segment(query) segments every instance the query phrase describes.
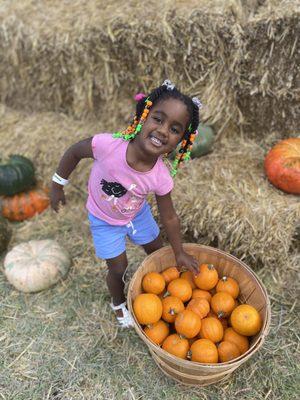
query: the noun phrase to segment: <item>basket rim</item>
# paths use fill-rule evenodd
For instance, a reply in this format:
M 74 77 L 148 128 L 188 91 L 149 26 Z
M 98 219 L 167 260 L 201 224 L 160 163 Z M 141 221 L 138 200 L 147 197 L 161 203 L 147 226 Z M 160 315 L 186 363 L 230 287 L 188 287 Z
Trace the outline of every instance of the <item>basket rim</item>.
M 236 262 L 249 273 L 256 282 L 263 294 L 266 304 L 266 310 L 264 322 L 260 332 L 255 342 L 245 353 L 231 361 L 214 364 L 209 364 L 196 362 L 178 358 L 179 357 L 174 356 L 152 342 L 150 340 L 144 333 L 134 314 L 131 294 L 133 285 L 140 270 L 151 258 L 163 250 L 173 250 L 170 245 L 162 247 L 162 248 L 146 256 L 131 278 L 128 288 L 127 295 L 127 300 L 129 309 L 133 317 L 134 327 L 140 338 L 144 341 L 146 345 L 156 353 L 162 353 L 162 356 L 169 360 L 185 367 L 200 366 L 209 369 L 223 369 L 235 366 L 235 364 L 240 365 L 250 358 L 262 345 L 269 332 L 271 317 L 271 310 L 270 301 L 265 287 L 253 270 L 242 261 L 229 253 L 219 249 L 210 246 L 193 243 L 184 243 L 182 247 L 189 249 L 194 248 L 211 251 L 214 253 L 220 254 Z

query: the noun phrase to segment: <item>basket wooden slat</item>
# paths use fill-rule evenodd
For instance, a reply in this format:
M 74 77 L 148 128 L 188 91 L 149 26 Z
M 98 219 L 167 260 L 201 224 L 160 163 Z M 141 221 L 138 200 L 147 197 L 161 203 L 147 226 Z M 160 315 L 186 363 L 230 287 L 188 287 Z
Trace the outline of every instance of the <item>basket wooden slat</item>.
M 259 280 L 254 272 L 245 264 L 233 256 L 220 250 L 207 246 L 195 244 L 185 244 L 184 248 L 186 252 L 192 255 L 201 263 L 212 263 L 218 271 L 220 277 L 226 275 L 234 278 L 238 281 L 240 288 L 239 302 L 253 305 L 259 312 L 262 318 L 263 323 L 261 331 L 255 336 L 251 338 L 249 350 L 239 357 L 226 363 L 210 364 L 198 363 L 180 359 L 165 351 L 160 347 L 151 342 L 145 334 L 136 319 L 133 312 L 133 302 L 136 296 L 142 292 L 142 287 L 141 285 L 143 277 L 147 272 L 155 271 L 160 272 L 167 267 L 176 265 L 175 259 L 171 246 L 165 247 L 149 255 L 143 262 L 134 275 L 129 285 L 128 294 L 128 306 L 134 317 L 135 327 L 136 331 L 140 337 L 147 345 L 155 362 L 165 374 L 182 383 L 193 385 L 202 386 L 214 383 L 226 378 L 229 375 L 243 363 L 249 359 L 262 345 L 269 330 L 271 314 L 269 301 L 266 290 Z

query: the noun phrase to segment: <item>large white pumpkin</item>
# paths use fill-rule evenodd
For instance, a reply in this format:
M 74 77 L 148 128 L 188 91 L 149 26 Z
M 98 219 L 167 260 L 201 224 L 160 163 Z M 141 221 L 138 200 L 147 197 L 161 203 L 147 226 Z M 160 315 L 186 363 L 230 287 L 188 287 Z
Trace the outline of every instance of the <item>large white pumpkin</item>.
M 6 255 L 4 262 L 4 272 L 9 282 L 17 289 L 24 292 L 36 292 L 48 288 L 57 282 L 66 275 L 71 264 L 71 260 L 69 255 L 58 243 L 53 240 L 33 240 L 28 242 L 17 245 Z

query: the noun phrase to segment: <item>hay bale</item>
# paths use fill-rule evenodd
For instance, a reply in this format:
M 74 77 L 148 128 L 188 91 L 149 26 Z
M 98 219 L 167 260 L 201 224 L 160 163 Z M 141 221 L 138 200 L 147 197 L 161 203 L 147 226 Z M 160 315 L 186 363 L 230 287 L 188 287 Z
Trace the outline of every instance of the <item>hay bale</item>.
M 263 168 L 263 162 L 266 151 L 279 137 L 271 134 L 263 143 L 258 144 L 252 141 L 239 139 L 222 140 L 210 155 L 191 161 L 189 168 L 185 167 L 178 175 L 173 197 L 177 211 L 180 216 L 183 231 L 200 243 L 211 244 L 229 252 L 253 266 L 264 266 L 268 268 L 283 267 L 293 252 L 297 251 L 297 230 L 300 226 L 300 203 L 298 197 L 286 194 L 273 187 L 266 178 Z
M 120 109 L 120 98 L 127 99 L 138 90 L 149 90 L 168 76 L 184 91 L 192 95 L 200 95 L 206 105 L 203 113 L 204 119 L 216 125 L 220 135 L 232 131 L 231 127 L 258 132 L 268 132 L 271 126 L 276 126 L 284 136 L 297 127 L 297 100 L 299 95 L 296 88 L 297 66 L 299 59 L 298 43 L 292 35 L 299 35 L 299 6 L 297 1 L 265 1 L 263 7 L 260 1 L 180 1 L 162 3 L 157 0 L 148 1 L 146 9 L 143 3 L 131 0 L 125 3 L 120 0 L 116 2 L 111 1 L 100 4 L 94 0 L 37 2 L 30 0 L 23 2 L 13 0 L 4 4 L 0 13 L 0 85 L 1 101 L 13 107 L 38 111 L 60 111 L 80 117 L 92 114 L 104 118 L 107 114 L 118 113 Z M 283 125 L 283 110 L 290 120 Z M 252 59 L 259 61 L 257 71 L 253 66 Z M 257 52 L 256 43 L 263 43 L 262 49 Z M 256 58 L 263 53 L 266 57 Z M 271 105 L 276 112 L 270 112 Z M 257 110 L 265 110 L 262 115 Z

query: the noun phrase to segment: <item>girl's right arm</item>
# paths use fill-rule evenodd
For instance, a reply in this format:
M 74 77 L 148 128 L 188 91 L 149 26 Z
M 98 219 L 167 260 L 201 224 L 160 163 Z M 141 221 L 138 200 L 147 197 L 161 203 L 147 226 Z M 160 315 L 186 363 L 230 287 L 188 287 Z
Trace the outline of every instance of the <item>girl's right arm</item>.
M 67 149 L 60 161 L 58 168 L 56 172 L 61 178 L 67 179 L 82 158 L 93 158 L 92 143 L 92 137 L 76 143 Z M 57 213 L 60 202 L 64 205 L 66 202 L 63 188 L 64 186 L 52 181 L 50 197 L 51 206 Z

